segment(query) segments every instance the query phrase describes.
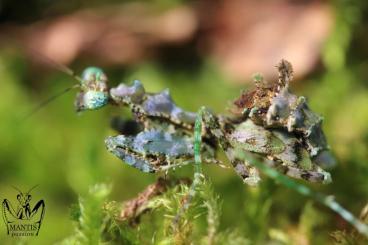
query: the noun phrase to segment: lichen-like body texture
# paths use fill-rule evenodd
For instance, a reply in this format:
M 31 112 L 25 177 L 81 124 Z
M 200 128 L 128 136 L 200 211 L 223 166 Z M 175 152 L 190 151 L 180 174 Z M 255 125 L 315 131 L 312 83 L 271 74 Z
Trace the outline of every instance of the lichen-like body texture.
M 305 98 L 294 94 L 288 88 L 293 75 L 292 65 L 284 59 L 277 66 L 279 73 L 279 80 L 273 84 L 266 84 L 260 75 L 255 76 L 256 89 L 242 93 L 234 103 L 235 107 L 231 116 L 214 114 L 203 106 L 195 113 L 186 111 L 175 104 L 167 89 L 157 93 L 147 93 L 141 83 L 137 80 L 130 86 L 123 84 L 109 90 L 107 84 L 107 78 L 101 69 L 92 67 L 85 70 L 82 79 L 75 76 L 80 82 L 81 90 L 76 99 L 76 107 L 78 111 L 85 110 L 98 109 L 109 103 L 119 106 L 127 106 L 133 114 L 138 131 L 131 133 L 120 130 L 122 135 L 108 137 L 105 141 L 107 149 L 125 163 L 145 173 L 151 173 L 173 169 L 194 162 L 195 172 L 191 188 L 173 222 L 175 224 L 196 193 L 196 189 L 202 181 L 202 162 L 220 164 L 215 155 L 219 147 L 223 150 L 234 170 L 248 185 L 255 186 L 261 181 L 259 171 L 305 196 L 310 197 L 338 213 L 345 220 L 350 223 L 361 233 L 368 236 L 368 227 L 334 200 L 293 181 L 284 175 L 312 182 L 323 183 L 331 183 L 331 175 L 322 168 L 330 167 L 335 164 L 322 129 L 322 118 L 310 109 Z
M 144 88 L 140 81 L 135 80 L 132 86 L 128 86 L 124 84 L 120 84 L 117 88 L 112 88 L 110 91 L 111 96 L 114 101 L 120 104 L 128 105 L 132 110 L 140 121 L 144 123 L 148 123 L 150 119 L 166 120 L 175 125 L 189 129 L 193 128 L 196 117 L 196 113 L 186 111 L 176 105 L 172 99 L 169 90 L 166 89 L 158 93 L 146 93 Z
M 322 168 L 332 166 L 334 162 L 321 126 L 323 119 L 309 108 L 305 98 L 291 93 L 289 87 L 293 72 L 290 62 L 283 60 L 278 64 L 279 77 L 278 82 L 271 84 L 265 83 L 259 74 L 255 80 L 256 86 L 254 90 L 243 92 L 239 98 L 234 102 L 235 107 L 232 115 L 216 115 L 203 107 L 200 111 L 200 119 L 204 130 L 202 136 L 201 153 L 204 161 L 219 163 L 215 158 L 215 152 L 221 147 L 234 169 L 244 182 L 250 185 L 256 185 L 261 179 L 257 168 L 243 159 L 239 159 L 236 153 L 240 151 L 245 152 L 252 158 L 257 157 L 263 159 L 265 163 L 282 173 L 292 177 L 306 180 L 312 182 L 327 183 L 331 181 L 330 174 Z M 111 102 L 115 105 L 127 106 L 133 114 L 136 122 L 142 126 L 143 131 L 133 136 L 121 135 L 110 137 L 105 141 L 107 149 L 126 163 L 144 172 L 166 171 L 170 168 L 180 166 L 193 161 L 194 155 L 193 143 L 194 133 L 194 126 L 198 113 L 189 112 L 176 105 L 167 89 L 157 93 L 148 93 L 140 81 L 136 80 L 130 85 L 121 84 L 115 88 L 111 88 L 108 92 L 106 76 L 99 70 L 90 68 L 83 76 L 82 90 L 77 101 L 82 104 L 80 108 L 86 109 L 98 106 L 99 97 L 96 92 L 108 93 Z M 94 105 L 88 106 L 87 100 Z
M 189 137 L 166 132 L 164 131 L 150 130 L 141 132 L 134 137 L 121 135 L 113 137 L 108 137 L 105 141 L 106 146 L 109 151 L 130 165 L 144 172 L 149 172 L 164 171 L 170 168 L 180 167 L 188 163 L 192 163 L 193 153 L 193 139 Z M 213 155 L 204 148 L 203 149 L 202 153 L 206 156 L 210 156 Z
M 310 109 L 305 98 L 291 93 L 289 89 L 289 83 L 292 79 L 293 71 L 290 62 L 283 60 L 278 64 L 279 78 L 278 82 L 272 85 L 265 85 L 263 81 L 257 84 L 255 90 L 243 93 L 240 98 L 235 101 L 236 108 L 236 112 L 240 113 L 249 118 L 255 123 L 267 129 L 279 129 L 293 135 L 297 140 L 298 144 L 306 149 L 315 163 L 323 167 L 332 167 L 335 163 L 334 159 L 330 154 L 328 145 L 322 129 L 322 124 L 323 118 L 312 111 Z

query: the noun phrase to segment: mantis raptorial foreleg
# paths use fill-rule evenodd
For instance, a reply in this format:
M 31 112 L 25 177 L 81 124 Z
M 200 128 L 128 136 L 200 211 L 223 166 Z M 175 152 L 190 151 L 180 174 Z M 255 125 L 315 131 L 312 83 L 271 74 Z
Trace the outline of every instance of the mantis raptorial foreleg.
M 7 222 L 12 222 L 16 220 L 17 220 L 17 216 L 16 212 L 13 208 L 9 200 L 5 199 L 4 200 L 2 204 L 3 208 L 3 219 L 7 227 Z M 8 233 L 9 235 L 9 230 Z

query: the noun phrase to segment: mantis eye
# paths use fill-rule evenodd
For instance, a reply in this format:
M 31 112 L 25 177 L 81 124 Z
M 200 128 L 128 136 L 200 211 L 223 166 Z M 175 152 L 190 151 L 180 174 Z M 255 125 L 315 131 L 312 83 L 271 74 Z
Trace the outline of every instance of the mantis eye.
M 89 67 L 85 69 L 82 74 L 82 79 L 85 84 L 85 85 L 89 83 L 99 83 L 97 82 L 107 83 L 107 77 L 103 71 L 103 70 L 97 67 Z
M 108 94 L 105 92 L 98 91 L 94 91 L 90 90 L 91 91 L 88 91 L 84 94 L 83 99 L 84 109 L 86 109 L 93 110 L 98 109 L 104 106 L 108 103 Z

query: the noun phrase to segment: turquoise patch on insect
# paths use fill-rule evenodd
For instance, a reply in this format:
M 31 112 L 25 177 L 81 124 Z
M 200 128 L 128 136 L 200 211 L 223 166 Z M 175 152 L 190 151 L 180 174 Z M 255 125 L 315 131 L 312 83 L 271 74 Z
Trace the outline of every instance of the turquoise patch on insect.
M 85 69 L 82 74 L 82 80 L 86 82 L 89 81 L 93 80 L 96 81 L 100 81 L 104 73 L 102 69 L 97 67 L 89 67 Z
M 98 91 L 87 91 L 84 95 L 84 99 L 83 97 L 85 109 L 88 109 L 93 110 L 98 109 L 104 106 L 108 103 L 108 94 L 104 92 Z

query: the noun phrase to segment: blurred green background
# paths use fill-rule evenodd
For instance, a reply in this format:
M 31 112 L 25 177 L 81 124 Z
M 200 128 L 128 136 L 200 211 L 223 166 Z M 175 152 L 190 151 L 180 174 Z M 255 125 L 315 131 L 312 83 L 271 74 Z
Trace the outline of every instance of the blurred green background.
M 331 148 L 338 160 L 338 165 L 332 171 L 333 183 L 327 186 L 312 185 L 313 189 L 332 195 L 349 210 L 358 215 L 368 201 L 368 119 L 367 4 L 363 1 L 263 1 L 258 4 L 247 1 L 169 1 L 162 0 L 120 3 L 112 0 L 102 2 L 81 0 L 73 2 L 32 0 L 21 4 L 15 1 L 1 1 L 0 6 L 0 116 L 0 199 L 8 198 L 16 204 L 14 186 L 24 190 L 38 184 L 33 193 L 33 202 L 43 198 L 47 206 L 39 237 L 27 239 L 30 244 L 48 244 L 60 241 L 74 232 L 68 209 L 93 183 L 104 182 L 114 185 L 110 200 L 123 201 L 133 197 L 156 179 L 155 175 L 142 173 L 126 165 L 105 150 L 104 138 L 116 134 L 109 126 L 112 116 L 131 117 L 125 109 L 110 106 L 97 111 L 75 114 L 73 106 L 75 92 L 70 92 L 54 101 L 26 120 L 21 119 L 42 101 L 76 82 L 71 78 L 58 70 L 50 59 L 67 65 L 78 73 L 86 66 L 96 65 L 104 68 L 112 86 L 138 79 L 142 81 L 147 91 L 156 92 L 168 87 L 177 104 L 188 110 L 195 111 L 202 105 L 224 114 L 241 90 L 251 87 L 251 73 L 262 72 L 269 81 L 277 76 L 274 66 L 281 58 L 289 59 L 294 65 L 296 80 L 291 87 L 296 94 L 306 96 L 313 110 L 324 116 L 324 128 Z M 237 229 L 249 240 L 261 244 L 331 244 L 336 242 L 331 234 L 337 230 L 349 232 L 353 229 L 333 212 L 265 178 L 260 188 L 246 187 L 231 169 L 225 170 L 212 166 L 206 166 L 205 173 L 212 181 L 223 202 L 220 230 Z M 0 233 L 1 244 L 16 243 L 16 239 L 7 237 L 3 222 Z M 191 177 L 192 169 L 188 167 L 178 171 L 175 175 Z M 238 8 L 245 12 L 232 15 Z M 246 15 L 248 10 L 254 15 Z

